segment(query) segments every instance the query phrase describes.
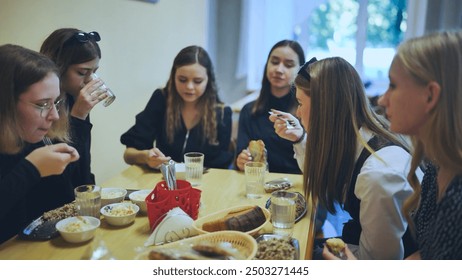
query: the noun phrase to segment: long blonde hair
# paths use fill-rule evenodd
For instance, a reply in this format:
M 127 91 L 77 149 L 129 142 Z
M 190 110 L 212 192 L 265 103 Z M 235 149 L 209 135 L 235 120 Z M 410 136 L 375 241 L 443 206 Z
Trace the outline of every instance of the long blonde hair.
M 304 91 L 311 99 L 310 121 L 306 129 L 308 134 L 305 159 L 304 178 L 305 194 L 311 196 L 332 213 L 336 212 L 334 202 L 344 203 L 353 173 L 356 159 L 358 140 L 372 153 L 375 153 L 359 133 L 359 129 L 363 127 L 392 142 L 407 146 L 404 142 L 387 130 L 388 122 L 373 111 L 365 94 L 363 83 L 353 66 L 341 57 L 334 57 L 321 60 L 305 66 L 301 69 L 295 80 L 296 87 Z
M 419 132 L 419 139 L 413 138 L 415 149 L 410 170 L 407 177 L 415 193 L 404 203 L 403 210 L 413 229 L 413 224 L 409 214 L 418 207 L 421 190 L 421 185 L 415 174 L 416 169 L 425 157 L 435 164 L 449 169 L 456 174 L 461 174 L 462 170 L 462 43 L 462 33 L 446 31 L 408 40 L 399 46 L 395 59 L 400 60 L 405 69 L 417 83 L 425 85 L 433 81 L 438 83 L 441 89 L 439 100 L 435 107 L 430 113 L 428 119 Z

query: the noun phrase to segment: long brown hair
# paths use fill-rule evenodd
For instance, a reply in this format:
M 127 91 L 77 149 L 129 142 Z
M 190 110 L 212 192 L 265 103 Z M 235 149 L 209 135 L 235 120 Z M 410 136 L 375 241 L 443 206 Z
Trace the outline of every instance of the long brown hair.
M 49 35 L 42 44 L 40 52 L 44 54 L 53 60 L 59 69 L 59 77 L 61 78 L 66 72 L 71 65 L 83 63 L 97 58 L 101 58 L 101 51 L 98 43 L 94 40 L 89 40 L 85 42 L 80 42 L 75 39 L 75 35 L 84 31 L 74 28 L 62 28 L 56 30 Z
M 0 153 L 14 154 L 23 149 L 26 144 L 21 136 L 21 131 L 19 121 L 17 115 L 17 103 L 21 94 L 27 91 L 30 86 L 43 80 L 48 74 L 52 73 L 58 75 L 58 71 L 54 63 L 47 57 L 37 52 L 15 45 L 7 44 L 0 47 L 0 128 L 2 132 L 0 139 Z M 54 122 L 48 134 L 51 137 L 63 141 L 69 141 L 68 126 L 68 119 L 66 110 L 59 110 L 60 119 Z
M 224 110 L 224 104 L 220 101 L 216 84 L 214 71 L 212 62 L 207 52 L 201 46 L 188 46 L 180 51 L 175 58 L 171 70 L 169 79 L 166 86 L 163 91 L 167 98 L 166 123 L 167 138 L 170 143 L 173 143 L 175 132 L 181 128 L 181 113 L 184 102 L 177 90 L 175 83 L 175 76 L 178 68 L 184 66 L 198 63 L 206 69 L 208 81 L 204 94 L 199 99 L 196 106 L 201 113 L 200 125 L 202 129 L 203 141 L 208 140 L 210 144 L 216 144 L 217 140 L 217 133 L 216 108 L 218 107 Z
M 304 172 L 305 195 L 311 196 L 332 213 L 336 212 L 334 205 L 335 201 L 343 203 L 353 174 L 356 158 L 358 140 L 374 155 L 374 151 L 360 135 L 358 130 L 362 127 L 395 143 L 406 144 L 387 130 L 388 125 L 387 121 L 373 111 L 366 96 L 363 84 L 358 74 L 352 65 L 342 58 L 338 57 L 332 57 L 315 62 L 306 67 L 301 67 L 302 71 L 307 71 L 307 73 L 299 73 L 295 80 L 295 85 L 311 98 L 310 120 L 307 129 L 307 141 Z

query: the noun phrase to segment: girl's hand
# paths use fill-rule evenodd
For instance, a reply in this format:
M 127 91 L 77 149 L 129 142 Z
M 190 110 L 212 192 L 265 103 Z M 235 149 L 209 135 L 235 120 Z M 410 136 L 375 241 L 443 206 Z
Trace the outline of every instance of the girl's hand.
M 253 160 L 251 154 L 248 149 L 244 149 L 238 156 L 236 160 L 236 166 L 237 166 L 239 170 L 243 171 L 245 166 L 245 163 L 249 162 Z
M 65 169 L 69 163 L 79 160 L 79 155 L 76 149 L 64 143 L 57 144 L 41 147 L 36 149 L 26 156 L 26 160 L 30 161 L 37 169 L 42 177 L 62 174 Z
M 339 258 L 330 252 L 326 245 L 324 245 L 323 252 L 322 254 L 324 259 L 329 260 L 341 260 L 343 259 Z M 347 245 L 345 243 L 345 247 L 342 252 L 346 258 L 344 259 L 349 260 L 357 260 L 357 259 L 354 255 L 349 249 Z
M 414 253 L 408 256 L 405 260 L 421 260 L 420 250 L 418 251 L 417 251 Z
M 150 167 L 155 169 L 159 169 L 161 164 L 170 160 L 172 158 L 165 156 L 158 148 L 154 148 L 147 151 L 146 164 Z
M 80 91 L 71 110 L 71 115 L 82 120 L 86 119 L 88 115 L 95 105 L 102 101 L 107 97 L 106 93 L 107 89 L 101 89 L 100 86 L 103 85 L 103 81 L 100 79 L 94 79 L 85 85 Z
M 270 112 L 269 120 L 274 123 L 274 129 L 276 134 L 280 137 L 289 141 L 294 142 L 298 141 L 303 135 L 304 130 L 300 123 L 298 119 L 289 113 L 284 112 L 273 109 Z

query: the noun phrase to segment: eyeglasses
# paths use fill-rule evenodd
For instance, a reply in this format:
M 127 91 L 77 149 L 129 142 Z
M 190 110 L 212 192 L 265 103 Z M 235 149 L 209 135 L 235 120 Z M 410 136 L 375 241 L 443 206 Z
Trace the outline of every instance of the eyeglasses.
M 41 117 L 46 117 L 50 112 L 53 107 L 55 108 L 57 113 L 59 113 L 61 107 L 64 103 L 64 99 L 60 99 L 55 101 L 54 103 L 49 101 L 46 101 L 42 103 L 38 104 L 32 102 L 26 101 L 19 99 L 19 100 L 23 102 L 31 105 L 38 109 L 40 109 L 40 113 Z M 45 111 L 45 115 L 44 113 Z
M 313 63 L 318 61 L 317 60 L 316 57 L 313 57 L 312 59 L 307 62 L 299 69 L 298 74 L 305 78 L 308 81 L 310 81 L 311 78 L 308 71 L 308 66 Z
M 73 35 L 73 39 L 74 37 L 78 42 L 83 43 L 87 42 L 91 40 L 97 42 L 101 40 L 101 38 L 98 32 L 94 31 L 88 33 L 82 32 L 78 32 Z

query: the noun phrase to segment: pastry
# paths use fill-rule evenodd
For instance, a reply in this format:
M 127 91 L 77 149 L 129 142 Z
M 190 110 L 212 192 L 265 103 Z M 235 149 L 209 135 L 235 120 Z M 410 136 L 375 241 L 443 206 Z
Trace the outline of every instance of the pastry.
M 185 244 L 179 243 L 174 247 L 168 248 L 164 248 L 160 247 L 152 249 L 148 254 L 148 259 L 155 260 L 220 260 L 243 259 L 243 257 L 236 248 L 233 248 L 232 244 L 227 242 L 212 243 L 212 242 L 203 241 L 196 244 Z
M 214 244 L 206 242 L 203 242 L 192 246 L 192 249 L 202 255 L 208 257 L 218 259 L 228 259 L 232 257 L 232 253 L 226 248 L 220 244 Z
M 249 146 L 248 149 L 251 155 L 252 159 L 252 161 L 257 162 L 261 162 L 266 163 L 266 151 L 264 142 L 261 140 L 252 140 L 249 142 Z
M 292 187 L 292 183 L 286 178 L 280 178 L 282 179 L 277 179 L 272 181 L 266 182 L 264 186 L 264 189 L 266 193 L 271 193 L 278 190 L 286 190 Z
M 205 231 L 212 232 L 224 230 L 234 230 L 244 232 L 250 231 L 260 226 L 265 223 L 266 219 L 265 215 L 262 209 L 258 206 L 250 206 L 238 210 L 229 212 L 225 217 L 212 221 L 204 223 L 201 228 Z
M 338 238 L 331 238 L 326 240 L 326 244 L 330 252 L 334 254 L 336 256 L 340 258 L 344 257 L 343 256 L 343 251 L 345 247 L 345 244 L 342 239 Z
M 176 258 L 167 252 L 163 252 L 162 250 L 151 250 L 148 254 L 148 259 L 153 260 L 175 260 Z

